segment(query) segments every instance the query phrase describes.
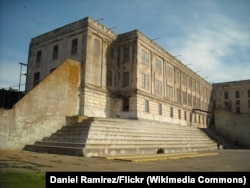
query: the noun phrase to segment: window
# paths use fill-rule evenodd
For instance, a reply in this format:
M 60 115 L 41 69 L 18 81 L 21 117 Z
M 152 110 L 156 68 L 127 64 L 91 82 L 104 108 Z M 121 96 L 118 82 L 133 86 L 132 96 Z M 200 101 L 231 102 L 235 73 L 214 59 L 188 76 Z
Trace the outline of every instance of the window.
M 53 52 L 52 59 L 54 60 L 58 58 L 58 53 L 59 49 L 58 45 L 54 45 L 53 48 Z
M 183 103 L 185 105 L 187 105 L 187 92 L 186 91 L 182 91 Z
M 192 95 L 190 94 L 188 94 L 188 106 L 190 106 L 191 108 L 192 104 Z
M 36 72 L 34 75 L 34 79 L 33 86 L 37 85 L 39 83 L 40 77 L 40 72 Z
M 196 92 L 196 85 L 195 80 L 192 80 L 192 91 L 195 92 Z
M 141 62 L 147 66 L 149 66 L 149 53 L 147 52 L 143 49 L 142 48 L 141 55 Z
M 100 54 L 100 41 L 96 39 L 94 39 L 93 42 L 92 51 L 93 55 L 98 57 Z
M 176 84 L 180 84 L 180 71 L 178 69 L 176 72 Z
M 228 92 L 224 92 L 224 99 L 228 99 Z
M 157 80 L 156 79 L 155 86 L 155 93 L 161 94 L 162 92 L 162 82 Z
M 191 80 L 188 76 L 187 82 L 188 86 L 188 89 L 192 90 L 191 89 Z
M 130 58 L 129 47 L 130 46 L 126 46 L 124 47 L 123 48 L 123 62 L 128 62 Z
M 173 81 L 173 68 L 171 66 L 167 65 L 167 79 L 170 83 L 171 82 Z
M 182 86 L 186 87 L 187 83 L 187 76 L 184 74 L 182 74 Z
M 159 103 L 158 106 L 158 114 L 161 115 L 162 115 L 162 104 Z
M 236 100 L 236 105 L 240 105 L 240 100 Z
M 37 65 L 38 63 L 42 63 L 41 62 L 42 51 L 40 49 L 38 52 L 37 50 L 36 61 Z
M 145 112 L 149 112 L 149 100 L 145 100 L 144 103 L 144 107 L 145 109 L 144 108 Z
M 181 104 L 181 90 L 178 88 L 176 88 L 176 93 L 177 97 L 176 95 L 177 99 L 177 103 L 180 104 Z
M 197 97 L 193 96 L 193 107 L 196 107 L 196 98 Z
M 248 97 L 250 97 L 250 90 L 248 90 Z
M 167 86 L 167 97 L 173 99 L 173 87 L 172 87 L 168 85 Z
M 161 75 L 162 71 L 162 61 L 160 59 L 156 58 L 155 59 L 155 68 L 156 72 L 160 73 Z
M 112 86 L 112 71 L 107 71 L 107 84 L 108 86 Z
M 122 79 L 123 83 L 122 86 L 124 87 L 129 86 L 129 72 L 123 72 L 123 79 L 122 77 L 123 81 Z
M 170 117 L 173 117 L 173 107 L 170 107 Z
M 129 111 L 129 97 L 124 97 L 123 100 L 123 111 Z
M 238 107 L 240 106 L 236 107 L 236 113 L 239 114 L 240 114 L 240 107 Z
M 239 91 L 236 91 L 235 93 L 235 97 L 238 98 L 240 98 L 240 94 Z
M 77 52 L 78 40 L 77 39 L 73 39 L 72 41 L 71 48 L 71 55 L 75 55 Z
M 182 110 L 178 109 L 178 118 L 181 119 L 181 111 Z
M 147 89 L 149 89 L 149 76 L 143 73 L 141 75 L 141 87 Z
M 184 120 L 187 120 L 187 113 L 188 112 L 184 111 Z

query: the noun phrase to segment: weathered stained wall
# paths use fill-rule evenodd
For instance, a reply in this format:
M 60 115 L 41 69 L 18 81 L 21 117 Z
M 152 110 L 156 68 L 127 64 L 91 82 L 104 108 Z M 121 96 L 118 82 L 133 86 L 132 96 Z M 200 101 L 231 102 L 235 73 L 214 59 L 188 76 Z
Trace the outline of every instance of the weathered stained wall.
M 249 138 L 250 132 L 250 113 L 237 114 L 229 112 L 230 111 L 220 110 L 215 110 L 214 115 L 215 113 L 215 128 L 216 130 L 219 134 L 235 143 L 237 143 L 244 146 L 248 148 L 250 148 L 250 136 Z
M 29 92 L 10 110 L 0 110 L 0 148 L 22 148 L 25 144 L 32 143 L 43 138 L 43 137 L 48 136 L 64 125 L 66 116 L 72 116 L 78 114 L 79 108 L 79 96 L 78 89 L 80 82 L 80 63 L 72 60 L 67 60 Z

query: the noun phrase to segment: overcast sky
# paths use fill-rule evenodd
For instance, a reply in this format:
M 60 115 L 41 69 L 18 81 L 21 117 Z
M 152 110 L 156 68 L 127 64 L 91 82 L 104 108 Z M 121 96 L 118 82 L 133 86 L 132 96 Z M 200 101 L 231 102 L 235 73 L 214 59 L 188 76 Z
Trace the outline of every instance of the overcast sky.
M 100 19 L 100 23 L 110 28 L 115 26 L 112 30 L 118 34 L 132 30 L 137 29 L 151 39 L 158 39 L 154 41 L 167 51 L 174 56 L 180 55 L 177 58 L 210 83 L 214 83 L 250 79 L 250 0 L 41 0 L 0 0 L 0 88 L 6 88 L 11 87 L 18 90 L 20 71 L 20 62 L 27 64 L 29 43 L 32 38 L 49 31 L 70 23 L 84 18 L 88 16 L 96 20 Z M 21 76 L 21 84 L 25 84 L 25 76 Z M 22 73 L 26 73 L 26 67 L 22 65 Z M 25 88 L 21 86 L 21 91 Z

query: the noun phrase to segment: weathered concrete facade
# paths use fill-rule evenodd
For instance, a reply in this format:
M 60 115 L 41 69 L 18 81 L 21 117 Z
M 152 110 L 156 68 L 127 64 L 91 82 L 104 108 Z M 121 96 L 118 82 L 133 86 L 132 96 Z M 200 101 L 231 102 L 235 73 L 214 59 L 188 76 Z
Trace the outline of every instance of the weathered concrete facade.
M 231 112 L 240 114 L 241 113 L 249 113 L 250 111 L 250 80 L 239 80 L 241 81 L 224 82 L 220 83 L 216 83 L 212 85 L 213 88 L 212 97 L 214 109 L 223 109 L 227 110 Z
M 73 116 L 79 113 L 79 106 L 80 100 L 79 96 L 80 78 L 81 63 L 71 60 L 67 60 L 59 66 L 52 74 L 50 74 L 35 87 L 26 94 L 22 99 L 17 102 L 11 110 L 0 109 L 0 148 L 20 148 L 29 143 L 33 143 L 38 139 L 42 139 L 43 137 L 48 136 L 56 130 L 65 125 L 66 116 Z
M 250 136 L 249 138 L 250 132 L 250 114 L 248 113 L 243 113 L 239 114 L 233 113 L 227 110 L 220 109 L 216 109 L 215 112 L 215 129 L 218 134 L 229 140 L 234 143 L 231 144 L 243 146 L 245 148 L 250 148 Z
M 135 30 L 121 34 L 116 34 L 106 27 L 88 17 L 81 20 L 36 37 L 31 40 L 29 56 L 27 82 L 26 89 L 27 93 L 61 63 L 66 59 L 73 59 L 81 62 L 81 82 L 79 94 L 80 98 L 79 109 L 79 115 L 95 116 L 100 117 L 114 117 L 144 119 L 158 120 L 162 121 L 179 123 L 183 125 L 193 125 L 202 127 L 206 127 L 209 121 L 211 85 L 198 75 L 139 31 Z

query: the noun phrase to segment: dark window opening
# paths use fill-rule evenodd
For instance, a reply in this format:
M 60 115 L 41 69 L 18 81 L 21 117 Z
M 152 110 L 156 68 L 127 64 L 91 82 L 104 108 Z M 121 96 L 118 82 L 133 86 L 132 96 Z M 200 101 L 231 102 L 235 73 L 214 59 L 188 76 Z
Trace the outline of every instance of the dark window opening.
M 129 51 L 129 47 L 127 46 L 125 47 L 123 47 L 123 62 L 128 62 L 129 60 L 129 55 L 130 57 Z
M 129 97 L 124 97 L 123 100 L 123 111 L 129 111 Z
M 36 59 L 36 63 L 41 63 L 41 61 L 42 51 L 40 50 L 38 51 L 37 52 Z
M 158 111 L 159 115 L 162 115 L 162 104 L 158 104 Z
M 58 45 L 54 45 L 53 49 L 53 53 L 52 58 L 54 60 L 58 58 L 58 55 L 59 49 Z
M 123 78 L 122 83 L 123 83 L 122 86 L 124 87 L 129 86 L 129 72 L 123 72 L 123 76 L 122 80 Z
M 228 99 L 228 92 L 224 92 L 224 99 Z
M 34 79 L 33 86 L 37 85 L 39 83 L 40 77 L 40 72 L 38 72 L 34 74 Z
M 112 79 L 113 75 L 112 77 L 112 71 L 108 71 L 107 74 L 107 84 L 108 86 L 112 86 Z
M 145 100 L 144 106 L 145 108 L 145 112 L 149 112 L 149 100 Z
M 173 117 L 173 107 L 170 107 L 170 117 Z
M 235 93 L 235 97 L 238 98 L 240 98 L 240 94 L 239 91 L 236 91 Z
M 72 41 L 71 50 L 71 55 L 75 55 L 77 53 L 77 49 L 78 41 L 77 39 L 73 39 Z

